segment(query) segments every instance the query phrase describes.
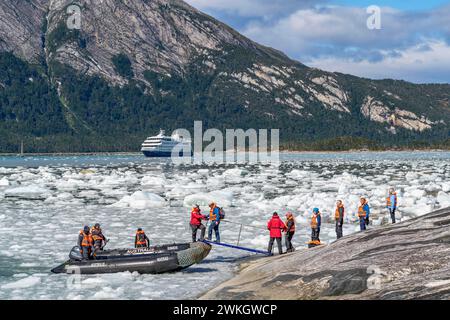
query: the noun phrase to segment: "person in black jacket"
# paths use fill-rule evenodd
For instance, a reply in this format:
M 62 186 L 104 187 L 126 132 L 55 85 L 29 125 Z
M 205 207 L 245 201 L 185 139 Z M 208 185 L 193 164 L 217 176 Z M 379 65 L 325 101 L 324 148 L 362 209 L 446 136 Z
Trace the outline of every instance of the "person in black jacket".
M 291 241 L 295 233 L 296 226 L 295 223 L 295 219 L 292 213 L 288 212 L 286 215 L 286 222 L 285 220 L 286 230 L 285 240 L 286 248 L 287 252 L 292 252 L 296 250 L 293 246 Z
M 344 211 L 345 211 L 344 206 L 341 200 L 338 200 L 336 206 L 335 214 L 336 230 L 335 228 L 336 232 L 337 239 L 343 237 L 343 229 Z

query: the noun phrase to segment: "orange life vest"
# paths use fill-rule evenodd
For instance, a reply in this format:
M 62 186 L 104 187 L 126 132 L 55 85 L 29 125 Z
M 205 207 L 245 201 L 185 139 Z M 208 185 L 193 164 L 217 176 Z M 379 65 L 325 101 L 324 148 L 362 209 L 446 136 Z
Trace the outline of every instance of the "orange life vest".
M 143 231 L 137 231 L 136 234 L 136 245 L 147 245 L 146 237 L 145 236 L 145 232 Z
M 314 229 L 318 227 L 317 217 L 320 215 L 320 211 L 317 215 L 313 214 L 312 216 L 311 223 L 311 227 Z
M 291 217 L 287 219 L 285 223 L 285 224 L 287 227 L 289 222 L 291 219 L 293 223 L 289 230 L 286 231 L 291 233 L 295 232 L 296 228 L 295 221 L 293 217 Z
M 217 218 L 216 214 L 213 213 L 215 209 L 218 206 L 214 206 L 214 207 L 210 209 L 210 212 L 209 217 L 210 221 L 215 221 Z
M 81 242 L 81 246 L 84 247 L 92 247 L 93 245 L 93 239 L 91 235 L 92 234 L 85 234 L 83 230 L 81 232 L 80 230 L 80 235 L 83 235 L 83 238 Z
M 366 217 L 367 214 L 365 210 L 364 211 L 364 207 L 367 203 L 366 201 L 365 203 L 359 206 L 358 211 L 358 217 L 362 218 L 365 217 Z
M 393 193 L 394 197 L 394 207 L 397 207 L 397 193 Z M 391 207 L 391 198 L 390 200 L 391 195 L 390 194 L 387 198 L 387 207 Z
M 102 234 L 102 230 L 101 229 L 97 229 L 94 227 L 92 227 L 91 230 L 91 234 L 94 241 L 104 240 L 105 239 L 101 236 L 100 235 Z
M 342 208 L 343 212 L 342 213 L 342 217 L 344 217 L 344 214 L 345 210 L 343 205 L 341 204 L 339 207 L 338 205 L 335 211 L 335 218 L 336 220 L 340 219 L 340 212 L 339 212 L 340 210 L 338 209 Z

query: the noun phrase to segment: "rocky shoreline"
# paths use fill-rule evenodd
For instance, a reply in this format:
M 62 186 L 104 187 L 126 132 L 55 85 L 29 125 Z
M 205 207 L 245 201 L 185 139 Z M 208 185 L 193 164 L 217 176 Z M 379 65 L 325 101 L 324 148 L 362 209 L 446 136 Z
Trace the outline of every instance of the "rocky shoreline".
M 199 299 L 214 299 L 218 297 L 237 300 L 282 299 L 296 300 L 301 299 L 450 299 L 450 207 L 417 218 L 393 225 L 374 228 L 363 233 L 359 232 L 345 237 L 329 245 L 308 249 L 297 250 L 295 253 L 261 259 L 241 265 L 241 270 L 236 276 L 203 295 Z

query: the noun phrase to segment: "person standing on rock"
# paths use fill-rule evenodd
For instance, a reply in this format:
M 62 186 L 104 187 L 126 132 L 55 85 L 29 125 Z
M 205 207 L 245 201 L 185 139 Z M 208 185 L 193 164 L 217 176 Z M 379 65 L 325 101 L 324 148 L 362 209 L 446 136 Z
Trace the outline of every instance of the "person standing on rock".
M 283 221 L 279 217 L 277 212 L 274 212 L 272 217 L 268 222 L 267 227 L 270 232 L 270 238 L 268 246 L 268 251 L 271 255 L 272 253 L 273 245 L 275 240 L 277 241 L 278 251 L 281 256 L 282 252 L 282 245 L 281 241 L 282 235 L 282 231 L 286 231 L 287 230 L 286 226 Z
M 313 210 L 313 214 L 311 218 L 311 231 L 312 229 L 311 238 L 311 242 L 315 243 L 316 244 L 320 244 L 320 238 L 321 218 L 321 214 L 319 208 L 314 208 Z
M 286 251 L 288 252 L 292 252 L 295 250 L 293 246 L 291 241 L 295 233 L 296 227 L 296 225 L 295 218 L 291 212 L 286 213 L 286 219 L 287 219 L 285 223 L 286 227 L 286 233 L 285 237 Z
M 210 210 L 209 218 L 210 222 L 210 224 L 208 228 L 208 240 L 212 241 L 212 233 L 214 229 L 215 233 L 216 242 L 220 243 L 220 235 L 219 228 L 221 216 L 220 213 L 220 208 L 214 202 L 209 204 Z
M 344 206 L 342 202 L 342 200 L 338 200 L 337 202 L 336 211 L 335 209 L 336 233 L 337 239 L 343 237 L 343 228 L 344 210 L 345 212 Z
M 360 205 L 358 209 L 358 216 L 360 224 L 360 230 L 362 231 L 366 230 L 366 225 L 368 224 L 369 218 L 370 210 L 367 199 L 363 197 L 361 197 L 360 201 Z
M 389 190 L 389 194 L 388 194 L 386 207 L 387 207 L 390 213 L 391 219 L 393 224 L 396 223 L 396 219 L 395 214 L 397 207 L 397 193 L 396 193 L 394 188 L 390 188 Z
M 209 219 L 205 216 L 201 214 L 201 211 L 198 204 L 192 209 L 191 214 L 190 225 L 192 232 L 192 241 L 195 242 L 197 241 L 197 230 L 201 230 L 200 240 L 203 240 L 205 236 L 206 231 L 206 227 L 202 224 L 202 220 L 206 220 Z

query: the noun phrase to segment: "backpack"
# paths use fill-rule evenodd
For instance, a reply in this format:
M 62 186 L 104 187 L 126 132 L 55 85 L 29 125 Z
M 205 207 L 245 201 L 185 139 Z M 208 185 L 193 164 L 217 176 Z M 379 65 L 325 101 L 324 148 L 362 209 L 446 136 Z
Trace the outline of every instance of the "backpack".
M 219 218 L 220 220 L 225 219 L 225 210 L 224 212 L 223 208 L 219 208 Z

